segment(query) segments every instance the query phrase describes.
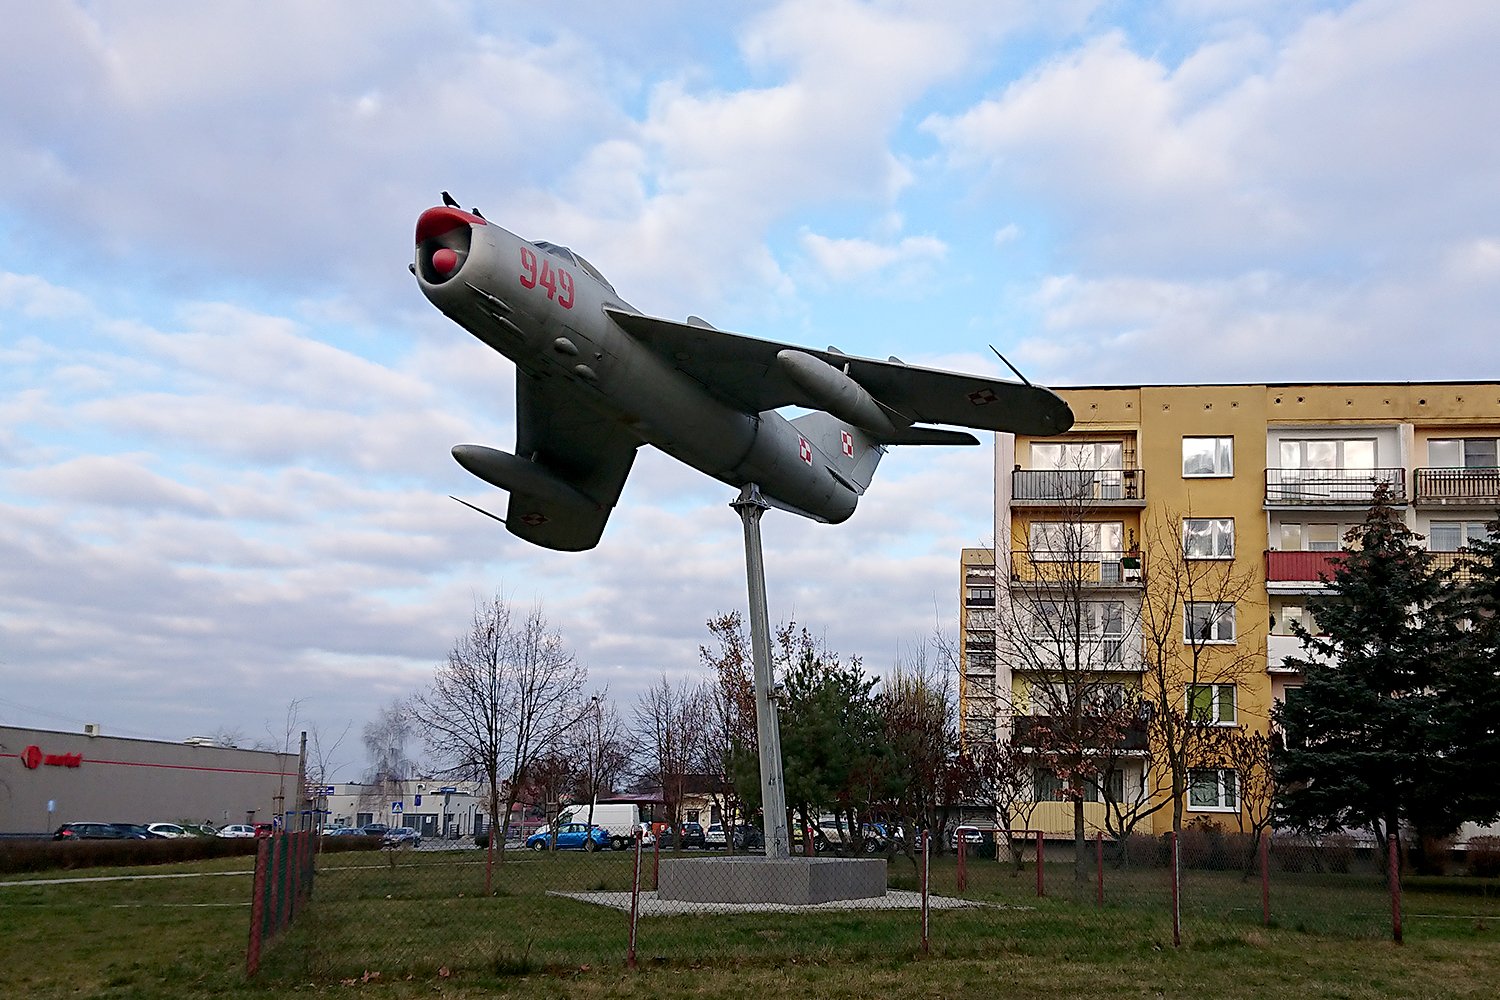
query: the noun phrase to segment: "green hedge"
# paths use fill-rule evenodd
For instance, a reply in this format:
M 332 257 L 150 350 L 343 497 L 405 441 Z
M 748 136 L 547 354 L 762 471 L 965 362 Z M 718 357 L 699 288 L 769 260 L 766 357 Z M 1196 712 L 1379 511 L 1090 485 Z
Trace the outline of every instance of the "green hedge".
M 0 873 L 15 873 L 107 867 L 126 867 L 168 864 L 237 856 L 254 857 L 258 840 L 249 838 L 191 837 L 159 840 L 85 840 L 81 841 L 17 840 L 0 841 Z M 379 837 L 322 837 L 321 852 L 335 852 L 378 850 L 382 844 Z

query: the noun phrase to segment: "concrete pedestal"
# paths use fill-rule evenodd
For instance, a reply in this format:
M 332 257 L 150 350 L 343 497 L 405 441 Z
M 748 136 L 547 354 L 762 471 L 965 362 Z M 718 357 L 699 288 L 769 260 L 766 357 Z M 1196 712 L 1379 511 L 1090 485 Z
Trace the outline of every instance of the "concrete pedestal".
M 659 899 L 708 903 L 776 903 L 788 905 L 811 905 L 834 901 L 877 898 L 886 895 L 886 861 L 882 859 L 796 857 L 782 858 L 749 855 L 743 856 L 662 860 L 658 876 Z

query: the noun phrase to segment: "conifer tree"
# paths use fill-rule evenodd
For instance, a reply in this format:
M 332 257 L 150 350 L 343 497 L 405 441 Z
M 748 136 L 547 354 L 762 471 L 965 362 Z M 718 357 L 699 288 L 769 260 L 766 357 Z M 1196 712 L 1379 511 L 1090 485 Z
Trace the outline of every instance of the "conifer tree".
M 1287 739 L 1275 758 L 1278 783 L 1284 791 L 1280 821 L 1304 829 L 1370 828 L 1379 836 L 1398 831 L 1403 819 L 1426 836 L 1443 836 L 1457 827 L 1457 818 L 1447 801 L 1460 777 L 1452 772 L 1452 732 L 1442 715 L 1458 692 L 1450 690 L 1443 666 L 1455 647 L 1456 629 L 1442 573 L 1394 508 L 1390 487 L 1380 484 L 1364 522 L 1350 531 L 1325 593 L 1309 602 L 1320 634 L 1293 625 L 1309 656 L 1287 660 L 1305 677 L 1300 692 L 1274 713 Z

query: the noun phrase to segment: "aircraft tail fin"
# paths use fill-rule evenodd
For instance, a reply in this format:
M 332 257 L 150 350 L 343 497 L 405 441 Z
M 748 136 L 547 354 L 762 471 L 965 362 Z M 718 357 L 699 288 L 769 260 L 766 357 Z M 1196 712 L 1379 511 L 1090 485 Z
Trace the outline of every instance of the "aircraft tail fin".
M 791 420 L 792 425 L 814 448 L 833 460 L 828 467 L 828 473 L 861 496 L 867 489 L 886 450 L 885 444 L 868 433 L 823 411 L 814 411 Z

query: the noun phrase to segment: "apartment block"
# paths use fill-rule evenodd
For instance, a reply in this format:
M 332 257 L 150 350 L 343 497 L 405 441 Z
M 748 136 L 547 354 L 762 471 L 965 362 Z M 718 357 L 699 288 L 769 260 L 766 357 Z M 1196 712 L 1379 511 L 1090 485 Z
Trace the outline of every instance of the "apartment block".
M 1267 732 L 1272 704 L 1294 694 L 1302 679 L 1285 661 L 1303 652 L 1290 627 L 1296 621 L 1315 631 L 1308 607 L 1348 529 L 1362 521 L 1378 483 L 1388 484 L 1407 522 L 1435 553 L 1454 553 L 1483 532 L 1500 505 L 1500 382 L 1444 383 L 1162 385 L 1059 388 L 1078 420 L 1068 434 L 1046 439 L 996 435 L 994 549 L 964 549 L 961 558 L 960 718 L 968 740 L 1024 740 L 1029 729 L 1045 724 L 1038 690 L 1048 669 L 1033 648 L 1018 647 L 1007 610 L 1059 586 L 1067 591 L 1076 634 L 1087 639 L 1087 669 L 1102 691 L 1139 689 L 1155 644 L 1196 644 L 1195 677 L 1182 677 L 1182 703 L 1191 716 L 1206 723 Z M 1238 776 L 1220 761 L 1206 760 L 1191 772 L 1184 820 L 1203 816 L 1232 830 L 1243 816 Z M 1144 733 L 1123 732 L 1119 768 L 1104 778 L 1119 794 L 1140 795 L 1160 766 Z M 1035 774 L 1033 826 L 1053 835 L 1072 831 L 1072 807 L 1040 764 Z M 1209 569 L 1244 582 L 1228 600 L 1174 600 L 1186 571 Z M 1089 829 L 1103 829 L 1106 792 L 1097 788 L 1084 810 Z M 1139 828 L 1143 833 L 1171 829 L 1171 810 L 1161 809 Z M 1170 630 L 1161 625 L 1164 606 L 1176 616 Z

